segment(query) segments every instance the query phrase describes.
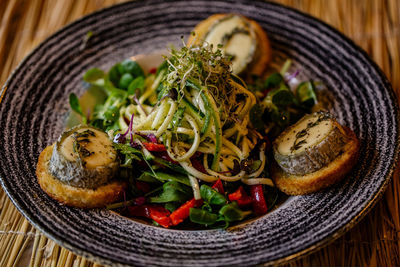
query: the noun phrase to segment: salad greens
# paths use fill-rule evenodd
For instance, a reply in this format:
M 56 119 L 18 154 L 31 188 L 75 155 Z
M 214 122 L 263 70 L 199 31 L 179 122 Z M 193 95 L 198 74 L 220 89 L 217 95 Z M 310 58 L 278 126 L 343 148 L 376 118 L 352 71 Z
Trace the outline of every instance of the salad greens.
M 83 76 L 84 82 L 103 91 L 107 96 L 105 101 L 95 106 L 90 116 L 85 117 L 76 94 L 70 94 L 70 108 L 82 117 L 82 122 L 106 131 L 113 140 L 120 157 L 120 178 L 129 181 L 125 202 L 111 204 L 109 208 L 118 210 L 121 214 L 131 217 L 144 217 L 163 227 L 175 227 L 183 223 L 206 227 L 227 227 L 231 224 L 251 216 L 263 215 L 276 204 L 280 195 L 268 177 L 269 139 L 274 137 L 303 114 L 310 111 L 317 100 L 313 81 L 306 81 L 299 84 L 294 90 L 288 85 L 286 77 L 291 62 L 286 63 L 280 72 L 273 73 L 265 78 L 256 78 L 249 86 L 239 77 L 232 74 L 230 59 L 225 57 L 219 49 L 205 45 L 186 47 L 179 49 L 172 48 L 170 54 L 157 69 L 153 69 L 146 73 L 138 63 L 129 59 L 115 64 L 107 71 L 96 68 L 89 69 Z

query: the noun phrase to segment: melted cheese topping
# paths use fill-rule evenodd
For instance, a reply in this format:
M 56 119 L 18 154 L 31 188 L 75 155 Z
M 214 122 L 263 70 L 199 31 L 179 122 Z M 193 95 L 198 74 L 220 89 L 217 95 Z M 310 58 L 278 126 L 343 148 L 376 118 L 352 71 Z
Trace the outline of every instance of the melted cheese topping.
M 236 28 L 247 28 L 242 19 L 238 16 L 232 16 L 232 17 L 218 21 L 216 25 L 213 26 L 211 30 L 207 35 L 205 41 L 209 43 L 210 44 L 214 44 L 214 49 L 217 44 L 221 44 L 225 35 L 228 34 L 232 33 Z
M 314 116 L 303 119 L 293 126 L 290 131 L 280 138 L 279 143 L 277 149 L 280 154 L 285 155 L 290 155 L 297 154 L 304 151 L 305 149 L 313 146 L 317 144 L 321 141 L 330 133 L 333 128 L 333 124 L 331 120 L 324 120 L 318 123 L 312 127 L 307 126 L 314 123 L 318 120 L 318 116 Z M 305 130 L 306 134 L 301 137 L 295 135 L 302 131 Z
M 106 166 L 112 163 L 116 160 L 116 154 L 111 141 L 108 137 L 106 133 L 97 130 L 92 128 L 81 128 L 75 132 L 80 133 L 89 130 L 93 132 L 95 136 L 89 135 L 87 138 L 89 142 L 79 142 L 82 147 L 88 151 L 91 155 L 83 157 L 83 159 L 86 163 L 85 167 L 89 169 L 93 169 L 100 166 Z M 78 159 L 78 153 L 74 151 L 74 144 L 76 141 L 73 133 L 66 138 L 62 142 L 60 151 L 66 160 L 74 162 Z
M 231 16 L 233 17 L 226 18 L 219 21 L 211 28 L 204 41 L 209 44 L 213 44 L 214 51 L 218 49 L 217 45 L 222 43 L 223 47 L 222 49 L 225 54 L 233 56 L 232 65 L 232 71 L 237 74 L 244 70 L 246 66 L 250 63 L 254 55 L 256 48 L 256 40 L 254 32 L 249 27 L 244 19 L 239 16 Z
M 234 55 L 232 62 L 232 69 L 233 73 L 240 73 L 247 65 L 251 60 L 251 55 L 255 52 L 251 50 L 256 47 L 253 45 L 254 41 L 248 34 L 239 33 L 234 35 L 231 39 L 227 45 L 225 49 L 225 53 L 230 55 Z

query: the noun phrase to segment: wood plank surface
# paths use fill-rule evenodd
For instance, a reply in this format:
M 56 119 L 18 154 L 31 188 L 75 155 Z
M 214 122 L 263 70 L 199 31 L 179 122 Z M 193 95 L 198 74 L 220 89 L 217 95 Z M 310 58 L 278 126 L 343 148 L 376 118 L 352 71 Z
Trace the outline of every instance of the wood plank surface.
M 353 40 L 367 52 L 382 69 L 392 83 L 398 99 L 400 95 L 400 0 L 278 0 L 277 2 L 295 8 L 318 18 L 333 26 Z M 400 185 L 398 168 L 384 196 L 368 215 L 350 231 L 336 241 L 312 254 L 283 265 L 286 266 L 400 266 L 400 233 L 399 202 Z M 44 39 L 65 25 L 89 13 L 123 1 L 113 0 L 1 0 L 0 4 L 0 61 L 1 65 L 0 84 L 4 83 L 11 72 L 24 57 Z M 97 264 L 80 257 L 57 245 L 31 226 L 15 208 L 2 189 L 0 189 L 0 266 L 15 266 L 25 261 L 31 266 L 98 266 Z

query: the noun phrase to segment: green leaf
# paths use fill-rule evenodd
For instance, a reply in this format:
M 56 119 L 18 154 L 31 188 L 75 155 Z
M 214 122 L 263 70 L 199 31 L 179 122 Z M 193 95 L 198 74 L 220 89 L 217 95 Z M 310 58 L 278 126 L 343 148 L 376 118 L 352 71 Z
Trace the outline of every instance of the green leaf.
M 312 81 L 307 81 L 309 82 L 303 82 L 299 84 L 296 90 L 296 95 L 300 103 L 305 106 L 309 108 L 310 108 L 317 102 L 317 98 L 315 93 L 315 89 L 314 85 Z
M 180 202 L 186 201 L 188 199 L 192 196 L 192 192 L 190 187 L 186 186 L 174 181 L 171 181 L 164 184 L 162 193 L 158 196 L 149 198 L 149 202 L 152 203 L 163 203 L 179 201 Z
M 118 118 L 119 112 L 119 108 L 115 106 L 109 106 L 104 112 L 104 118 L 109 121 L 113 122 L 117 120 Z
M 93 115 L 93 121 L 101 120 L 102 124 L 101 129 L 119 129 L 118 119 L 119 117 L 119 110 L 121 106 L 125 103 L 127 96 L 127 92 L 116 88 L 111 91 L 109 96 L 103 105 L 96 105 Z M 96 121 L 96 126 L 100 125 Z
M 129 84 L 128 89 L 128 95 L 135 95 L 138 88 L 140 91 L 140 95 L 144 93 L 143 92 L 145 85 L 145 79 L 141 76 L 140 76 L 136 78 Z
M 95 83 L 97 80 L 102 79 L 105 77 L 105 73 L 100 69 L 96 68 L 92 68 L 87 71 L 86 72 L 83 76 L 83 80 L 86 82 L 91 83 Z
M 113 68 L 112 66 L 108 73 L 108 78 L 111 82 L 113 85 L 113 86 L 117 87 L 119 85 L 119 81 L 122 75 L 119 70 L 120 66 L 120 63 L 118 63 L 113 66 Z
M 135 78 L 140 76 L 144 77 L 145 75 L 143 70 L 137 62 L 129 59 L 127 59 L 120 63 L 120 72 L 121 74 L 125 73 L 129 73 Z
M 200 191 L 201 197 L 202 199 L 210 204 L 215 205 L 223 205 L 225 204 L 227 200 L 226 200 L 225 196 L 215 190 L 209 186 L 205 184 L 203 184 L 202 186 L 201 184 Z
M 293 103 L 294 101 L 294 96 L 293 94 L 287 86 L 282 83 L 279 88 L 277 88 L 269 92 L 268 96 L 271 97 L 272 103 L 276 105 L 276 106 L 285 107 Z
M 142 152 L 140 150 L 133 148 L 128 144 L 125 144 L 113 143 L 114 148 L 121 154 L 122 154 L 121 159 L 122 157 L 123 161 L 121 164 L 121 167 L 132 168 L 132 162 L 134 161 L 138 161 L 142 160 L 143 156 Z
M 122 89 L 127 89 L 130 84 L 133 80 L 134 79 L 132 75 L 129 73 L 124 73 L 121 77 L 118 84 L 118 87 Z
M 181 206 L 181 203 L 179 202 L 169 202 L 165 204 L 164 207 L 171 212 L 175 211 L 175 210 Z
M 158 172 L 152 173 L 146 172 L 147 174 L 160 181 L 163 182 L 173 181 L 176 182 L 189 186 L 191 186 L 189 179 L 186 175 L 183 175 L 174 173 L 173 175 L 163 172 Z
M 229 222 L 242 220 L 252 212 L 250 211 L 242 211 L 239 207 L 236 201 L 234 201 L 222 207 L 219 212 L 220 215 L 224 216 L 225 220 Z
M 137 149 L 132 147 L 128 144 L 113 143 L 114 148 L 120 152 L 120 153 L 125 155 L 130 154 L 134 154 L 142 156 L 142 152 L 141 151 Z
M 153 161 L 163 166 L 181 174 L 187 175 L 187 172 L 179 165 L 175 164 L 171 162 L 158 157 L 154 157 Z
M 73 93 L 72 92 L 69 96 L 69 103 L 72 110 L 76 112 L 80 115 L 81 115 L 83 124 L 85 124 L 87 123 L 87 119 L 84 115 L 82 111 L 82 109 L 80 105 L 78 97 Z
M 217 220 L 218 219 L 218 215 L 207 211 L 202 209 L 195 208 L 191 208 L 189 213 L 189 217 L 192 222 L 205 225 L 210 225 L 214 224 Z
M 159 180 L 155 178 L 153 174 L 148 172 L 143 172 L 137 179 L 137 180 L 150 183 L 159 183 Z
M 282 81 L 283 83 L 283 78 L 281 74 L 279 73 L 274 73 L 270 75 L 266 78 L 266 79 L 264 83 L 264 89 L 268 89 L 277 87 L 279 86 Z

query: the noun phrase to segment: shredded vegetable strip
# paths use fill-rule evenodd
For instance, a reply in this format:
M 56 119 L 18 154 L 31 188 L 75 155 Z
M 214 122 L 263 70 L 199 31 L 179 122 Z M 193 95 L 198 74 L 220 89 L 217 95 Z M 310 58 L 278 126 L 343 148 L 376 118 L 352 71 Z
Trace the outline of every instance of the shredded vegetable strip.
M 168 155 L 174 160 L 179 162 L 182 161 L 188 160 L 196 151 L 199 146 L 200 142 L 200 138 L 199 129 L 197 124 L 193 118 L 189 115 L 185 114 L 184 118 L 189 122 L 193 129 L 194 133 L 194 138 L 192 146 L 187 152 L 180 156 L 176 156 L 176 154 L 179 154 L 179 149 L 177 145 L 175 144 L 171 144 L 171 134 L 168 134 L 167 137 L 166 141 L 167 151 Z M 173 146 L 174 151 L 172 152 L 171 148 L 173 148 L 170 146 Z
M 139 101 L 142 105 L 146 99 L 147 99 L 152 95 L 159 85 L 164 76 L 164 71 L 161 71 L 158 76 L 157 76 L 155 80 L 150 87 L 148 87 L 144 94 L 139 98 Z
M 198 180 L 194 177 L 190 175 L 189 174 L 189 178 L 193 191 L 194 198 L 197 200 L 200 200 L 201 198 L 199 186 Z
M 158 129 L 156 133 L 157 138 L 158 137 L 162 134 L 163 134 L 165 130 L 166 130 L 172 119 L 177 109 L 177 106 L 175 102 L 171 99 L 167 102 L 170 104 L 170 108 L 166 117 L 165 117 L 164 121 Z

